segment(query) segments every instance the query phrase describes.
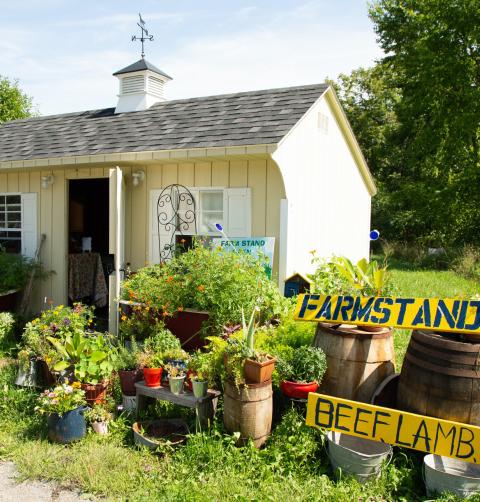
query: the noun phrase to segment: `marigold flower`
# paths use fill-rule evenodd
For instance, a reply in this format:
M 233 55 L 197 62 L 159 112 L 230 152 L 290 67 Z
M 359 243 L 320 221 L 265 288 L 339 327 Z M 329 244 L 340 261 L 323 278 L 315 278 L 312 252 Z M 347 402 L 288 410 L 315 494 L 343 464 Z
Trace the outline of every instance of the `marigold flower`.
M 122 315 L 121 318 L 122 321 L 125 321 L 127 319 L 126 315 Z
M 179 312 L 182 312 L 184 310 L 183 306 L 179 306 L 178 309 Z
M 166 280 L 169 284 L 171 282 L 175 279 L 174 278 L 173 276 L 169 276 Z
M 200 292 L 204 292 L 205 290 L 205 286 L 203 285 L 199 285 L 198 287 L 198 291 Z

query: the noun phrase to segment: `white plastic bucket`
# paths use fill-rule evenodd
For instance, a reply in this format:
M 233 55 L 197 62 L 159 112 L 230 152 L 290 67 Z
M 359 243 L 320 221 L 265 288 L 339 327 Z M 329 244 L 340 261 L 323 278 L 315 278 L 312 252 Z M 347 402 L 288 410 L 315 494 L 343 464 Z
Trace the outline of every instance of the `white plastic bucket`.
M 424 458 L 423 468 L 424 480 L 426 487 L 428 496 L 432 496 L 436 493 L 449 492 L 454 494 L 460 497 L 465 498 L 474 494 L 480 492 L 480 465 L 474 464 L 451 458 L 432 454 L 428 454 Z
M 327 435 L 328 454 L 332 467 L 335 472 L 339 470 L 343 473 L 352 475 L 360 482 L 364 482 L 373 477 L 378 477 L 383 461 L 389 462 L 392 455 L 392 447 L 388 444 L 339 433 L 330 430 Z
M 123 395 L 122 393 L 122 398 L 123 410 L 126 411 L 136 411 L 136 396 L 131 396 Z

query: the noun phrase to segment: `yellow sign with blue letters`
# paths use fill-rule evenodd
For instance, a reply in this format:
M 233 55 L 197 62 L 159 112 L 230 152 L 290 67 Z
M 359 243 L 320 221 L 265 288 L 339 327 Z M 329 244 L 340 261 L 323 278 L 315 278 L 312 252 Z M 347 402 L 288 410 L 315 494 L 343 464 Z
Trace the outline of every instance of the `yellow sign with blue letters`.
M 362 326 L 396 327 L 406 329 L 422 329 L 461 333 L 474 333 L 480 335 L 480 300 L 417 298 L 371 297 L 360 297 L 336 295 L 303 294 L 298 296 L 294 317 L 297 320 L 351 324 Z
M 314 427 L 327 429 L 363 438 L 421 451 L 449 457 L 472 463 L 480 463 L 480 427 L 416 414 L 320 394 L 310 393 L 308 397 L 306 425 Z

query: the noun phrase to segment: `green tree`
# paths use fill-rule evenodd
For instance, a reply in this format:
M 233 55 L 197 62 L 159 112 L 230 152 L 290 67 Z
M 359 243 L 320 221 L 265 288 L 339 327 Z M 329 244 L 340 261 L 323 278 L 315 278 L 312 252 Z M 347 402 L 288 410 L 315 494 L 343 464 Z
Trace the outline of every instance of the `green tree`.
M 480 234 L 480 193 L 478 189 L 480 176 L 480 0 L 377 0 L 371 5 L 370 12 L 380 43 L 386 54 L 382 64 L 395 75 L 396 83 L 402 97 L 395 105 L 399 126 L 391 140 L 393 146 L 402 150 L 401 162 L 394 163 L 402 182 L 396 186 L 388 186 L 388 206 L 391 212 L 398 210 L 402 225 L 400 234 L 407 239 L 422 237 L 424 241 L 439 244 L 478 241 Z
M 13 81 L 0 75 L 0 123 L 12 120 L 30 117 L 33 113 L 32 108 L 32 99 L 21 90 L 18 85 L 18 81 Z

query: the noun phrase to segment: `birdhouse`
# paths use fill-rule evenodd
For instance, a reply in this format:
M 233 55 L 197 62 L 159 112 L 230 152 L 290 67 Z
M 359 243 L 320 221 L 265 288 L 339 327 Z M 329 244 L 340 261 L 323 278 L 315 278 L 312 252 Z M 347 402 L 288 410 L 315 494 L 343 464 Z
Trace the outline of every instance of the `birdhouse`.
M 285 280 L 284 296 L 289 297 L 296 296 L 308 292 L 310 289 L 311 282 L 300 274 L 296 273 L 291 276 Z

